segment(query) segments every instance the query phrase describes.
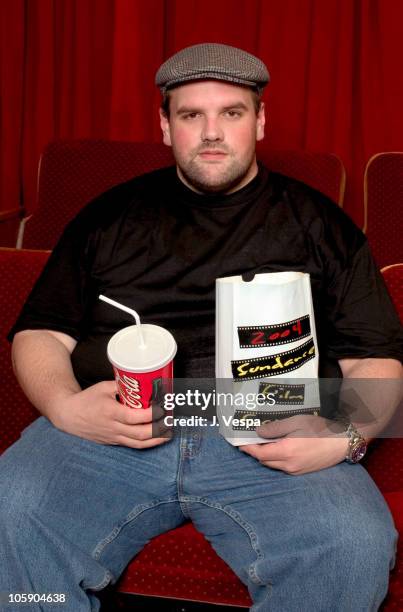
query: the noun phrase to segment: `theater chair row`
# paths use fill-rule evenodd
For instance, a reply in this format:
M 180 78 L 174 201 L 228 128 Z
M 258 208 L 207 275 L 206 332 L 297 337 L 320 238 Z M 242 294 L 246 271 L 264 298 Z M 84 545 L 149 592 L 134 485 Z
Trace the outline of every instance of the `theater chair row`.
M 52 249 L 66 224 L 86 203 L 107 189 L 132 177 L 174 163 L 170 149 L 161 143 L 149 143 L 96 140 L 61 140 L 49 144 L 44 151 L 39 164 L 37 204 L 34 214 L 22 220 L 17 241 L 17 248 Z M 371 158 L 367 165 L 364 182 L 365 230 L 379 268 L 403 260 L 401 238 L 403 231 L 403 217 L 400 204 L 403 197 L 403 153 L 380 153 Z M 347 177 L 341 160 L 334 154 L 302 151 L 272 151 L 259 142 L 258 156 L 271 170 L 282 173 L 302 181 L 324 193 L 342 207 Z

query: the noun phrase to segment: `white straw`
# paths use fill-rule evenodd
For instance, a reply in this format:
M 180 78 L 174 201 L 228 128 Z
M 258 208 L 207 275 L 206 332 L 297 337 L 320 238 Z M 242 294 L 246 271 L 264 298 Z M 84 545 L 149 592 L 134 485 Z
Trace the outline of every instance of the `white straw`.
M 140 339 L 140 348 L 145 348 L 146 345 L 144 339 L 139 315 L 135 310 L 127 307 L 103 295 L 99 295 L 99 299 L 130 314 L 134 317 L 136 324 L 138 327 L 138 331 Z

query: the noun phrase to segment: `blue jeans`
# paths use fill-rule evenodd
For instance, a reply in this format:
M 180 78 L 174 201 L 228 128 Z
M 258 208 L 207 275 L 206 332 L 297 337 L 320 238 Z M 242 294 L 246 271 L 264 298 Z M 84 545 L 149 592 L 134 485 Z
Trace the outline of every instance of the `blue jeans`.
M 128 563 L 151 538 L 182 523 L 189 518 L 249 589 L 253 601 L 252 612 L 365 612 L 377 610 L 387 592 L 389 571 L 394 562 L 397 534 L 389 511 L 380 493 L 362 466 L 343 464 L 302 476 L 292 476 L 266 467 L 229 444 L 219 435 L 203 435 L 200 428 L 185 428 L 168 443 L 148 450 L 135 450 L 124 447 L 102 445 L 60 432 L 42 417 L 25 430 L 20 440 L 6 451 L 0 460 L 1 531 L 0 552 L 1 561 L 0 582 L 4 610 L 83 612 L 100 610 L 96 592 L 118 578 Z M 66 604 L 5 605 L 5 593 L 66 593 Z

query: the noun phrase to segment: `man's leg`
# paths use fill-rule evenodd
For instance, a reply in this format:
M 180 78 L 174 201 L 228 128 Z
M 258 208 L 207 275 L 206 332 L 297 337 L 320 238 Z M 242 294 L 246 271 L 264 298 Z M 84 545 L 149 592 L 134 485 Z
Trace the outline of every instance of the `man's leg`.
M 23 606 L 26 612 L 59 609 L 65 612 L 85 612 L 99 610 L 99 602 L 94 593 L 117 579 L 128 563 L 151 538 L 182 523 L 184 519 L 178 503 L 176 483 L 179 453 L 178 438 L 152 449 L 137 450 L 119 446 L 100 445 L 62 432 L 53 427 L 45 418 L 41 417 L 24 432 L 20 440 L 6 451 L 0 459 L 0 545 L 1 569 L 0 576 L 1 610 L 21 610 L 21 604 L 6 605 L 13 593 L 64 595 L 66 603 L 52 604 L 42 602 Z
M 211 543 L 217 552 L 233 569 L 248 587 L 254 603 L 252 612 L 368 612 L 377 610 L 386 595 L 390 568 L 393 563 L 397 536 L 390 513 L 380 493 L 362 466 L 343 463 L 332 468 L 301 476 L 292 476 L 263 466 L 256 460 L 233 447 L 218 436 L 199 435 L 193 431 L 183 449 L 179 492 L 183 510 Z

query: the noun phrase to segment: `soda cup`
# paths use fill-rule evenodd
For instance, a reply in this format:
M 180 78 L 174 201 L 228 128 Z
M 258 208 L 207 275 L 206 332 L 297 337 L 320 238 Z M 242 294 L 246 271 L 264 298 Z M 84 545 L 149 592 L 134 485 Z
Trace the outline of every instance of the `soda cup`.
M 119 395 L 120 402 L 133 409 L 144 409 L 149 407 L 153 399 L 157 399 L 163 388 L 166 392 L 172 389 L 173 369 L 173 360 L 177 350 L 177 345 L 171 333 L 159 326 L 148 324 L 141 324 L 141 331 L 143 338 L 141 338 L 138 325 L 134 325 L 124 328 L 112 336 L 107 347 L 108 358 L 113 367 Z

